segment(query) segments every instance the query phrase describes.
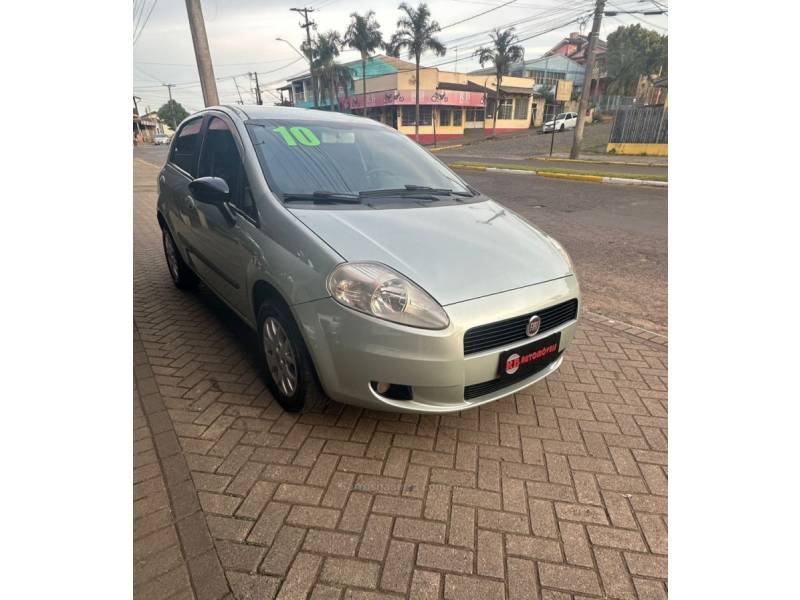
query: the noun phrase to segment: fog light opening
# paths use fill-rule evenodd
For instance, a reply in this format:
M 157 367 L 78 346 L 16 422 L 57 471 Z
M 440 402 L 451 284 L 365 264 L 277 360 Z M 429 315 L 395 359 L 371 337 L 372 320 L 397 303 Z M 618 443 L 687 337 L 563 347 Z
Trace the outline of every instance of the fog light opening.
M 373 381 L 370 385 L 376 393 L 386 398 L 394 400 L 407 401 L 413 399 L 413 394 L 411 386 L 399 384 L 392 384 L 384 382 L 377 382 Z

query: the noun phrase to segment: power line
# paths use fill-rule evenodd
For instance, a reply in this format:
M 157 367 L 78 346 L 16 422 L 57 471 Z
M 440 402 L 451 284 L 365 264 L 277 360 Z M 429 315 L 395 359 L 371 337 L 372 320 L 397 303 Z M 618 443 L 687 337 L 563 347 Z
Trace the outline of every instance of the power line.
M 155 7 L 158 1 L 159 0 L 153 0 L 151 6 L 147 15 L 137 33 L 135 33 L 133 41 L 133 45 L 137 45 L 136 44 L 139 38 L 147 25 Z
M 580 0 L 576 2 L 574 1 L 564 6 L 555 8 L 551 7 L 529 16 L 502 24 L 495 28 L 504 29 L 515 26 L 542 18 L 549 18 L 568 13 L 575 10 L 579 6 L 584 6 L 587 11 L 592 3 L 585 0 Z M 472 38 L 476 38 L 491 32 L 495 27 L 487 29 L 458 37 L 443 41 L 446 46 L 450 45 L 454 42 L 460 42 Z
M 215 63 L 215 66 L 246 66 L 256 64 L 269 64 L 289 60 L 286 58 L 277 58 L 275 59 L 260 61 L 250 61 L 238 63 Z M 196 68 L 196 63 L 166 63 L 156 62 L 134 61 L 134 64 L 164 66 L 183 66 Z
M 509 0 L 502 4 L 486 10 L 471 16 L 447 25 L 442 27 L 440 27 L 440 31 L 463 23 L 479 17 L 509 5 L 518 1 L 516 0 Z

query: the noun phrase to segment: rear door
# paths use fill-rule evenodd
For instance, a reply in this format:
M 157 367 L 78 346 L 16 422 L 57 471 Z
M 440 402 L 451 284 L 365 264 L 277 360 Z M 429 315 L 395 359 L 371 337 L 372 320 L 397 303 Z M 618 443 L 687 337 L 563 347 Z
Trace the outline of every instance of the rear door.
M 198 163 L 197 177 L 217 177 L 225 180 L 230 190 L 230 200 L 225 213 L 217 206 L 196 202 L 197 225 L 192 228 L 193 237 L 191 251 L 192 261 L 201 277 L 229 304 L 243 315 L 247 315 L 249 310 L 247 276 L 248 266 L 259 253 L 256 243 L 259 217 L 241 159 L 244 147 L 236 129 L 231 120 L 221 113 L 210 113 L 207 121 Z
M 200 147 L 201 131 L 204 117 L 201 115 L 186 122 L 176 133 L 174 142 L 171 147 L 167 162 L 160 176 L 160 185 L 163 193 L 168 194 L 167 203 L 168 209 L 165 215 L 176 242 L 185 255 L 191 235 L 192 224 L 197 218 L 193 200 L 189 192 L 188 184 L 193 180 L 196 172 L 198 155 Z

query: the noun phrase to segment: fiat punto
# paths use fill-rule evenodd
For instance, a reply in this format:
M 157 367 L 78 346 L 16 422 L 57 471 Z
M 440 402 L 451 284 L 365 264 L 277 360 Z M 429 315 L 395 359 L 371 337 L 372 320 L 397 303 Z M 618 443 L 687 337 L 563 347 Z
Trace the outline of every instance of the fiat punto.
M 192 288 L 202 281 L 258 334 L 260 357 L 271 393 L 286 410 L 297 411 L 327 398 L 372 409 L 430 413 L 461 411 L 493 401 L 523 389 L 557 370 L 576 329 L 580 301 L 579 288 L 568 254 L 553 238 L 464 181 L 433 155 L 391 127 L 357 116 L 282 107 L 221 106 L 204 109 L 185 120 L 176 132 L 159 179 L 157 212 L 169 274 L 178 289 Z

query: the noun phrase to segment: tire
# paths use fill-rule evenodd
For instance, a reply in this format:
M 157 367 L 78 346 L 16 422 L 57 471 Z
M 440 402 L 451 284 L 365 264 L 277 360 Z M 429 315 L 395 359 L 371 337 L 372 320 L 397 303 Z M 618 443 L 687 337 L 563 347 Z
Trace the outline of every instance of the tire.
M 268 387 L 273 396 L 287 412 L 297 412 L 322 408 L 328 401 L 320 385 L 311 359 L 298 328 L 288 309 L 267 300 L 260 305 L 258 313 L 258 332 L 260 357 L 265 373 Z
M 169 273 L 175 286 L 180 289 L 185 290 L 193 289 L 197 287 L 199 280 L 197 276 L 185 262 L 180 253 L 169 230 L 165 227 L 162 227 L 162 241 L 166 260 Z
M 559 131 L 563 132 L 564 130 L 565 132 L 565 126 L 566 125 L 562 124 Z

